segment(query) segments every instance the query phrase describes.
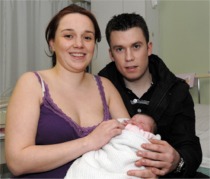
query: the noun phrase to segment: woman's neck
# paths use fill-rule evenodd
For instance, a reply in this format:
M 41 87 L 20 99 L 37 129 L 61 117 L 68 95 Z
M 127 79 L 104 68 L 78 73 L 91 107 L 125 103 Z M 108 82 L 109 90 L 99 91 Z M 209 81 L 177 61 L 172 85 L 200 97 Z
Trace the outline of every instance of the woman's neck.
M 83 70 L 83 72 L 77 72 L 79 73 L 69 71 L 67 70 L 61 69 L 54 67 L 52 70 L 52 72 L 55 78 L 57 78 L 58 82 L 62 83 L 64 85 L 77 87 L 81 85 L 84 82 L 86 74 Z

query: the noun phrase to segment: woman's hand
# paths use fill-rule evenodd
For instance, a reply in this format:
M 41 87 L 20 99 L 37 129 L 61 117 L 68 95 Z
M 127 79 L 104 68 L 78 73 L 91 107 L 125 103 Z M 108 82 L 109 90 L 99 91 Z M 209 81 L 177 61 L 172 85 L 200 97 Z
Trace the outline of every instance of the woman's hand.
M 170 172 L 174 170 L 178 164 L 180 157 L 179 153 L 169 144 L 165 141 L 161 140 L 151 139 L 150 142 L 152 143 L 146 143 L 142 144 L 141 148 L 145 149 L 144 151 L 140 150 L 136 154 L 142 158 L 136 162 L 136 166 L 142 166 L 149 167 L 152 172 L 156 175 L 159 176 L 163 176 Z
M 114 119 L 112 120 L 104 121 L 101 123 L 87 136 L 91 142 L 91 146 L 92 150 L 97 150 L 99 149 L 109 142 L 111 138 L 112 138 L 117 135 L 121 134 L 122 130 L 124 129 L 124 125 L 118 121 Z

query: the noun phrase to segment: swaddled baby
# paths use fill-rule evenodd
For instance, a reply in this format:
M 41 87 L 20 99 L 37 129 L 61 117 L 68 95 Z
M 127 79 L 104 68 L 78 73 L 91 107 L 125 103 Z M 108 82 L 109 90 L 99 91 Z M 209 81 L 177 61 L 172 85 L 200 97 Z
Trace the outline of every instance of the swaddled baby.
M 149 142 L 149 139 L 160 139 L 160 135 L 155 135 L 154 133 L 156 129 L 156 125 L 154 121 L 150 116 L 137 114 L 130 119 L 123 118 L 117 119 L 121 122 L 125 124 L 125 128 L 120 135 L 116 136 L 110 140 L 110 142 L 105 145 L 100 149 L 96 151 L 91 151 L 85 154 L 79 158 L 72 164 L 65 177 L 67 179 L 87 179 L 85 178 L 92 179 L 126 179 L 137 178 L 133 177 L 127 175 L 127 171 L 133 169 L 144 169 L 144 167 L 136 167 L 135 162 L 140 158 L 135 154 L 139 149 L 144 150 L 141 148 L 141 144 Z

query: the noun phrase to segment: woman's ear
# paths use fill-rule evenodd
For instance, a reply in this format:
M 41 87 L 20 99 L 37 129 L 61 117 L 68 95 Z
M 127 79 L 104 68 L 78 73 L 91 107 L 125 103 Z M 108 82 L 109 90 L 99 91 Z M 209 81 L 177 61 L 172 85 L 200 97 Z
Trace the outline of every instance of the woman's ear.
M 54 45 L 54 41 L 51 39 L 49 42 L 51 52 L 54 52 L 55 50 Z

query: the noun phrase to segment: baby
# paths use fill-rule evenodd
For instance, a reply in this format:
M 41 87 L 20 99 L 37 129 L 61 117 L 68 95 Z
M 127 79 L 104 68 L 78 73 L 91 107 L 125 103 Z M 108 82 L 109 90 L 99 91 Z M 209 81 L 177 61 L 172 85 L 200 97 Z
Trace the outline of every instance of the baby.
M 150 139 L 160 139 L 160 136 L 153 133 L 156 131 L 156 125 L 153 119 L 150 116 L 138 114 L 129 119 L 123 118 L 117 119 L 121 122 L 125 124 L 125 128 L 121 134 L 111 139 L 110 142 L 97 151 L 92 151 L 85 154 L 79 158 L 72 164 L 65 177 L 65 179 L 82 179 L 86 178 L 91 179 L 126 179 L 137 178 L 135 177 L 131 177 L 126 174 L 128 170 L 133 169 L 141 169 L 135 166 L 135 162 L 140 158 L 135 154 L 140 148 L 142 143 L 148 143 Z M 141 167 L 142 169 L 145 167 Z
M 129 130 L 134 130 L 132 131 L 138 132 L 142 131 L 144 133 L 148 134 L 149 136 L 145 138 L 151 139 L 150 138 L 154 137 L 154 133 L 156 132 L 156 124 L 154 120 L 149 116 L 147 115 L 138 114 L 134 115 L 131 119 L 125 119 L 127 118 L 123 119 L 123 118 L 117 120 L 124 122 L 122 123 L 124 123 L 126 127 L 125 128 Z

